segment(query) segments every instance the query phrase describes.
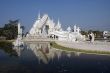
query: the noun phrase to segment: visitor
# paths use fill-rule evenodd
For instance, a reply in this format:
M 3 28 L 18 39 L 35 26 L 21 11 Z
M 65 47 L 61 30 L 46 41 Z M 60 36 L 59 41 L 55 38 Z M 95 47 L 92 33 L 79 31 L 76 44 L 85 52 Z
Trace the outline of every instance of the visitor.
M 89 39 L 91 43 L 92 37 L 89 33 Z

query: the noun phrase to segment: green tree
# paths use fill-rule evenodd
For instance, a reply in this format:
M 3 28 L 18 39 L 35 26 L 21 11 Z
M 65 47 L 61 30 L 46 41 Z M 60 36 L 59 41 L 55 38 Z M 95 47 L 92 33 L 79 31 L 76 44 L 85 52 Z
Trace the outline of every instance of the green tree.
M 93 31 L 93 33 L 94 33 L 96 38 L 103 38 L 103 32 L 101 31 L 95 30 L 97 31 Z
M 24 26 L 21 26 L 22 30 L 22 36 L 24 36 L 24 32 L 25 28 Z
M 18 20 L 13 20 L 15 21 L 9 20 L 9 23 L 5 24 L 4 28 L 3 26 L 3 32 L 2 30 L 3 34 L 1 34 L 7 38 L 5 39 L 10 39 L 8 40 L 12 39 L 15 39 L 17 36 L 18 31 L 17 33 L 18 28 L 17 30 L 17 28 Z
M 3 28 L 0 28 L 0 36 L 4 35 L 3 34 Z

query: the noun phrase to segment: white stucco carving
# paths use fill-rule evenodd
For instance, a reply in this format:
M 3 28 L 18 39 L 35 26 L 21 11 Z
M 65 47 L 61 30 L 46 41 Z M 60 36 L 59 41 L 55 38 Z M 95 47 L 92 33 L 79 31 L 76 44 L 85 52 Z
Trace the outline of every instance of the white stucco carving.
M 29 32 L 29 35 L 28 33 L 27 37 L 32 36 L 40 36 L 38 35 L 43 36 L 48 36 L 54 39 L 60 40 L 63 41 L 73 41 L 84 40 L 83 34 L 82 36 L 80 32 L 81 31 L 79 27 L 78 28 L 75 23 L 74 27 L 74 31 L 73 32 L 69 26 L 67 29 L 67 31 L 64 31 L 61 26 L 61 24 L 59 20 L 59 18 L 57 24 L 53 22 L 53 19 L 49 19 L 51 18 L 46 14 L 45 14 L 41 17 L 40 18 L 40 14 L 38 14 L 38 18 L 34 24 L 33 25 Z

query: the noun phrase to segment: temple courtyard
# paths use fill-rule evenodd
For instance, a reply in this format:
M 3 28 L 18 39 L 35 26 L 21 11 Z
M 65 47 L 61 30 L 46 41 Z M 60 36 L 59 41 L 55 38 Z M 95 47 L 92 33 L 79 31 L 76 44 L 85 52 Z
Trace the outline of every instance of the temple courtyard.
M 59 45 L 70 48 L 80 49 L 83 50 L 96 51 L 105 51 L 108 52 L 106 51 L 110 52 L 110 42 L 104 42 L 96 41 L 92 43 L 90 41 L 80 42 L 69 42 L 57 41 L 56 43 Z

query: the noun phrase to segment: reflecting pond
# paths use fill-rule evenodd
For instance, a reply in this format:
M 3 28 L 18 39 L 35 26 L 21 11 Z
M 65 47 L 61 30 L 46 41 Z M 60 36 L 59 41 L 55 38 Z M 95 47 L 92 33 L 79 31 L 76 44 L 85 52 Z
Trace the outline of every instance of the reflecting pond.
M 57 49 L 51 47 L 49 42 L 39 42 L 33 43 L 29 42 L 31 43 L 25 43 L 25 46 L 23 47 L 12 47 L 12 49 L 7 49 L 12 51 L 6 51 L 2 48 L 0 48 L 0 73 L 110 73 L 110 56 L 104 55 L 87 54 L 83 54 L 78 52 L 70 52 L 64 51 Z

